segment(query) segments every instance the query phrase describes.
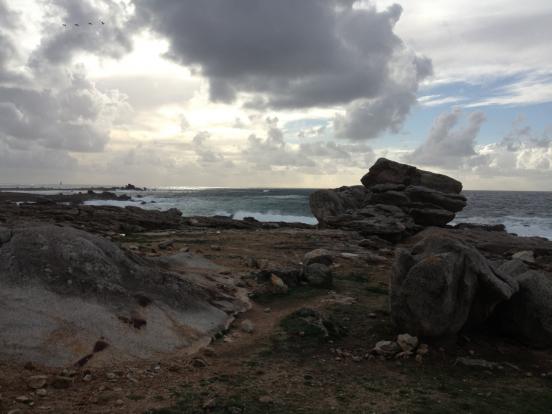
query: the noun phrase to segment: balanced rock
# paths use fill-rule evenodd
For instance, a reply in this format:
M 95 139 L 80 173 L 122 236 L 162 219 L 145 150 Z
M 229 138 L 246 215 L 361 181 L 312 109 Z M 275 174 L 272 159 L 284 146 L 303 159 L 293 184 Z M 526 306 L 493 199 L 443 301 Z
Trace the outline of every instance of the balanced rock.
M 382 184 L 407 185 L 418 185 L 448 193 L 460 193 L 462 190 L 462 183 L 447 176 L 417 169 L 416 167 L 400 163 L 383 158 L 379 158 L 376 162 L 370 169 L 370 170 L 361 180 L 362 184 L 368 188 L 373 185 Z
M 442 175 L 420 170 L 415 167 L 380 158 L 362 179 L 363 186 L 343 187 L 333 190 L 319 190 L 310 195 L 310 205 L 312 213 L 318 220 L 320 225 L 330 227 L 356 231 L 366 237 L 375 235 L 390 241 L 395 242 L 414 234 L 428 226 L 443 226 L 453 220 L 456 214 L 466 206 L 466 198 L 460 194 L 463 185 L 455 179 Z
M 487 320 L 497 305 L 511 298 L 519 289 L 518 282 L 510 276 L 497 270 L 475 249 L 455 240 L 435 237 L 423 240 L 410 251 L 399 249 L 394 263 L 391 281 L 390 303 L 392 319 L 399 329 L 420 336 L 437 337 L 455 335 L 466 326 L 479 325 Z

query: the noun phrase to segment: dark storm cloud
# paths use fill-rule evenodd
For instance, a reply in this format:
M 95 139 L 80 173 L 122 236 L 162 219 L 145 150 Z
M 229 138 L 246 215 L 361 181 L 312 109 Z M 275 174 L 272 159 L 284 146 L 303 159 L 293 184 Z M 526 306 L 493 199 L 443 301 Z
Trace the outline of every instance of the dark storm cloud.
M 56 34 L 47 34 L 32 55 L 33 62 L 29 62 L 17 54 L 17 30 L 24 22 L 19 14 L 10 12 L 5 1 L 0 0 L 0 21 L 9 15 L 10 24 L 0 27 L 0 109 L 0 144 L 15 151 L 12 155 L 17 159 L 33 160 L 32 152 L 46 154 L 50 150 L 56 150 L 60 159 L 70 159 L 65 152 L 93 152 L 102 151 L 109 139 L 109 113 L 116 111 L 118 106 L 124 104 L 115 96 L 100 92 L 79 67 L 69 67 L 65 64 L 57 65 L 46 62 L 48 39 L 57 39 Z M 81 10 L 87 2 L 63 2 L 57 1 L 56 4 L 63 4 L 72 10 L 77 9 Z M 26 156 L 16 151 L 28 151 L 30 155 Z M 66 47 L 68 54 L 73 46 L 70 44 Z
M 241 92 L 253 95 L 246 108 L 292 108 L 319 107 L 352 104 L 345 116 L 339 120 L 339 135 L 346 138 L 361 139 L 372 138 L 388 127 L 397 129 L 415 101 L 414 96 L 420 81 L 431 73 L 431 62 L 410 52 L 393 31 L 402 11 L 400 6 L 394 5 L 383 11 L 371 8 L 353 8 L 353 1 L 319 0 L 163 0 L 157 1 L 135 0 L 137 18 L 170 40 L 169 57 L 182 64 L 198 67 L 210 82 L 210 94 L 213 101 L 233 102 Z M 368 133 L 359 130 L 372 122 L 380 122 L 378 127 L 369 126 Z M 380 114 L 387 115 L 388 109 L 394 114 L 380 121 Z M 377 118 L 369 116 L 371 112 L 377 112 Z

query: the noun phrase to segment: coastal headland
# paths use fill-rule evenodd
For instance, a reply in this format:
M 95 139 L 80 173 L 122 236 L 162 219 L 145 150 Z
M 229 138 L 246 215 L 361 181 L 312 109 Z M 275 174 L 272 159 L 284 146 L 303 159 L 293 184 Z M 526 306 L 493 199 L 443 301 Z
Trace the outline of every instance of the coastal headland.
M 12 190 L 0 193 L 0 413 L 108 413 L 457 413 L 541 413 L 552 409 L 552 241 L 543 238 L 515 236 L 501 226 L 449 225 L 466 203 L 459 180 L 380 158 L 356 186 L 316 191 L 310 196 L 311 211 L 320 224 L 261 222 L 249 217 L 238 221 L 228 217 L 183 217 L 179 210 L 156 211 L 139 208 L 83 205 L 86 200 L 128 198 L 109 189 L 70 195 L 37 195 Z

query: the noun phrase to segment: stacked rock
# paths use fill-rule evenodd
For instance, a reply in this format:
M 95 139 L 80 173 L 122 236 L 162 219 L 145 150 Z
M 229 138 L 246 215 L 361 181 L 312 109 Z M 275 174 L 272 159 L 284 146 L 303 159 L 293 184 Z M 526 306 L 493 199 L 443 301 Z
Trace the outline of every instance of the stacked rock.
M 313 214 L 323 226 L 355 230 L 366 236 L 376 235 L 391 241 L 398 241 L 417 232 L 426 226 L 443 226 L 455 218 L 455 213 L 461 211 L 466 205 L 466 198 L 460 194 L 463 185 L 458 181 L 447 176 L 417 169 L 416 167 L 380 158 L 361 180 L 363 186 L 343 187 L 333 190 L 320 190 L 313 193 L 310 198 L 310 206 Z

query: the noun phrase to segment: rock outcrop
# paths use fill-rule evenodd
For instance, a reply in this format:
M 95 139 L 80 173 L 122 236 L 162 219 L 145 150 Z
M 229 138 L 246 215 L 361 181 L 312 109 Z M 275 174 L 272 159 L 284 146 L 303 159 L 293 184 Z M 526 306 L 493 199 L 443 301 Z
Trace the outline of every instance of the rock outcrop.
M 542 272 L 527 269 L 525 265 L 515 258 L 501 267 L 508 269 L 519 284 L 519 291 L 508 301 L 498 307 L 495 317 L 496 324 L 503 333 L 515 337 L 530 346 L 538 348 L 552 347 L 552 277 Z
M 461 242 L 448 238 L 435 237 L 423 240 L 410 251 L 403 249 L 397 250 L 391 281 L 390 300 L 391 316 L 398 329 L 421 336 L 438 337 L 455 335 L 465 327 L 480 325 L 487 320 L 497 306 L 511 298 L 519 289 L 517 280 L 493 267 L 490 262 L 475 249 Z
M 54 366 L 73 364 L 95 364 L 149 357 L 164 352 L 191 349 L 201 343 L 209 342 L 212 335 L 226 327 L 235 312 L 242 310 L 247 301 L 238 299 L 239 291 L 230 277 L 222 275 L 199 260 L 191 261 L 195 264 L 184 273 L 169 263 L 154 262 L 125 252 L 108 240 L 70 227 L 41 224 L 0 229 L 0 330 L 2 334 L 1 359 L 28 361 Z M 177 266 L 183 262 L 176 260 Z
M 311 211 L 322 226 L 354 230 L 366 236 L 375 235 L 391 241 L 398 241 L 419 231 L 426 226 L 443 226 L 453 220 L 456 212 L 462 211 L 466 204 L 466 198 L 461 194 L 462 184 L 450 177 L 421 170 L 415 167 L 380 158 L 362 179 L 363 186 L 345 187 L 333 190 L 320 190 L 313 193 L 310 198 Z

